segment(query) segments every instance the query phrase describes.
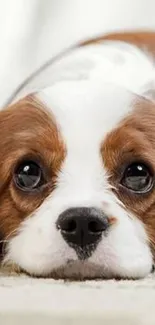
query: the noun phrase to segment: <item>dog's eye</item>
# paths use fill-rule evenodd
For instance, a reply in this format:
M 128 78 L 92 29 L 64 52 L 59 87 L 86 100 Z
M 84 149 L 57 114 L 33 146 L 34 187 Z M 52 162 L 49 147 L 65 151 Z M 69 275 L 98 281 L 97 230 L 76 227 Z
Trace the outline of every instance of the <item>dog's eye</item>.
M 17 168 L 14 175 L 15 177 L 15 182 L 17 186 L 24 190 L 32 190 L 37 188 L 41 186 L 42 180 L 42 171 L 40 167 L 36 162 L 27 160 L 27 161 L 22 162 Z
M 135 192 L 143 193 L 147 192 L 151 189 L 153 181 L 152 173 L 148 167 L 142 163 L 133 163 L 127 167 L 125 171 L 122 179 L 121 184 L 127 188 Z

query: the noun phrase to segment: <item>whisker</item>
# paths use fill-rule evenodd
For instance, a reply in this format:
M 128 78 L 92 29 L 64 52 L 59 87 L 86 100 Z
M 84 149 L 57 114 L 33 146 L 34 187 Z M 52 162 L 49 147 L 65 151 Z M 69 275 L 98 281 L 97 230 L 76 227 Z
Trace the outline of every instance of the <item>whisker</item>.
M 8 240 L 2 240 L 1 239 L 0 244 L 6 242 L 8 242 Z

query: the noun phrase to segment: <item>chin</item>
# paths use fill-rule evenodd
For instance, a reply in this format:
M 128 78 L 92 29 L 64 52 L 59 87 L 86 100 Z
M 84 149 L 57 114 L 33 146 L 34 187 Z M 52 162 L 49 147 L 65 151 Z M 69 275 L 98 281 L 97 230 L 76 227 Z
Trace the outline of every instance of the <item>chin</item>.
M 0 218 L 0 253 L 2 265 L 15 266 L 19 269 L 33 276 L 73 280 L 98 279 L 138 279 L 146 276 L 153 270 L 155 250 L 155 132 L 154 69 L 153 54 L 155 50 L 155 33 L 125 33 L 105 36 L 82 44 L 64 56 L 57 68 L 59 77 L 56 83 L 34 94 L 29 95 L 0 111 L 0 203 L 1 207 Z

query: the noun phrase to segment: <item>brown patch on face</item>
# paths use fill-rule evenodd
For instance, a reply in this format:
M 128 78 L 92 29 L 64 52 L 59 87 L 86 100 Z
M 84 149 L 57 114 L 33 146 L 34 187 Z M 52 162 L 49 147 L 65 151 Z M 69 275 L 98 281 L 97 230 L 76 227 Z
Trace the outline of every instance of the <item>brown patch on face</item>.
M 108 171 L 110 183 L 114 186 L 114 191 L 122 202 L 124 203 L 125 207 L 142 221 L 146 227 L 150 239 L 151 247 L 155 252 L 155 104 L 152 103 L 146 100 L 141 100 L 135 104 L 135 108 L 118 126 L 118 127 L 108 134 L 101 148 L 101 152 L 106 170 Z M 125 170 L 130 164 L 135 162 L 142 162 L 150 167 L 153 179 L 153 186 L 151 190 L 146 193 L 137 193 L 132 191 L 120 184 Z
M 33 97 L 27 97 L 16 104 L 0 112 L 0 205 L 1 209 L 0 214 L 0 240 L 8 238 L 18 228 L 20 223 L 26 216 L 31 215 L 34 210 L 39 207 L 46 197 L 52 192 L 57 175 L 65 156 L 65 148 L 53 118 L 43 106 Z M 32 192 L 25 192 L 16 187 L 13 176 L 15 167 L 24 159 L 31 159 L 37 161 L 42 167 L 44 175 L 45 183 L 40 189 Z
M 107 40 L 112 40 L 117 41 L 117 40 L 130 43 L 135 45 L 143 49 L 146 49 L 151 53 L 155 54 L 155 32 L 142 31 L 140 32 L 134 31 L 131 31 L 127 32 L 113 33 L 101 36 L 94 39 L 89 40 L 82 43 L 80 44 L 83 46 L 84 46 L 95 43 L 100 43 Z
M 113 217 L 114 216 L 109 216 L 108 219 L 110 227 L 112 225 L 113 225 L 117 223 L 117 218 Z

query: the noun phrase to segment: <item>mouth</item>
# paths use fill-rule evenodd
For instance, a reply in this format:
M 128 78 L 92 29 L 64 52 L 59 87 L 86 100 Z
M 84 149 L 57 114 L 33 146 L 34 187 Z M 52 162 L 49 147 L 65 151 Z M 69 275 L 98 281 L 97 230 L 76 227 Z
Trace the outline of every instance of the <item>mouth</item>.
M 111 271 L 104 266 L 100 266 L 94 263 L 83 260 L 80 260 L 76 261 L 70 260 L 64 265 L 58 268 L 53 270 L 50 274 L 46 275 L 47 278 L 52 278 L 56 280 L 76 281 L 95 280 L 109 280 L 114 279 L 119 281 L 120 280 L 134 280 L 139 279 L 139 277 L 131 276 L 122 276 L 118 274 Z M 151 268 L 150 273 L 154 273 L 155 272 L 155 268 L 152 264 L 152 270 Z
M 34 278 L 52 278 L 56 280 L 77 281 L 91 280 L 104 279 L 108 279 L 112 278 L 112 274 L 111 277 L 108 273 L 108 277 L 103 267 L 98 266 L 95 264 L 81 260 L 76 261 L 70 260 L 68 260 L 66 264 L 52 270 L 51 272 L 40 274 L 31 273 L 24 269 L 14 264 L 15 265 L 9 265 L 3 269 L 9 273 L 24 274 L 25 274 Z
M 64 280 L 69 282 L 71 281 L 75 281 L 98 280 L 109 280 L 114 279 L 119 281 L 120 280 L 134 280 L 139 279 L 139 277 L 131 276 L 122 276 L 109 270 L 110 269 L 105 266 L 101 266 L 86 260 L 68 260 L 65 264 L 57 268 L 52 270 L 48 273 L 44 272 L 41 274 L 32 273 L 20 267 L 16 264 L 12 263 L 7 265 L 4 265 L 1 269 L 1 271 L 6 273 L 7 274 L 18 274 L 16 275 L 23 274 L 33 277 L 34 278 L 51 278 L 57 280 Z M 153 263 L 150 273 L 154 273 L 155 271 L 155 266 Z
M 87 261 L 83 260 L 74 261 L 72 260 L 68 260 L 66 264 L 56 269 L 55 269 L 51 272 L 45 277 L 56 279 L 56 280 L 63 279 L 69 281 L 76 281 L 91 280 L 96 279 L 94 280 L 101 279 L 106 279 L 111 278 L 106 274 L 106 270 L 102 267 Z
M 65 264 L 58 267 L 48 272 L 44 271 L 39 274 L 37 271 L 37 273 L 29 271 L 12 262 L 7 263 L 9 264 L 4 264 L 1 266 L 1 270 L 7 274 L 18 274 L 16 275 L 23 274 L 35 278 L 52 278 L 56 280 L 77 281 L 91 280 L 104 279 L 109 279 L 115 276 L 112 276 L 114 275 L 108 273 L 105 267 L 96 264 L 84 259 L 74 260 L 70 259 L 72 260 L 68 260 Z

